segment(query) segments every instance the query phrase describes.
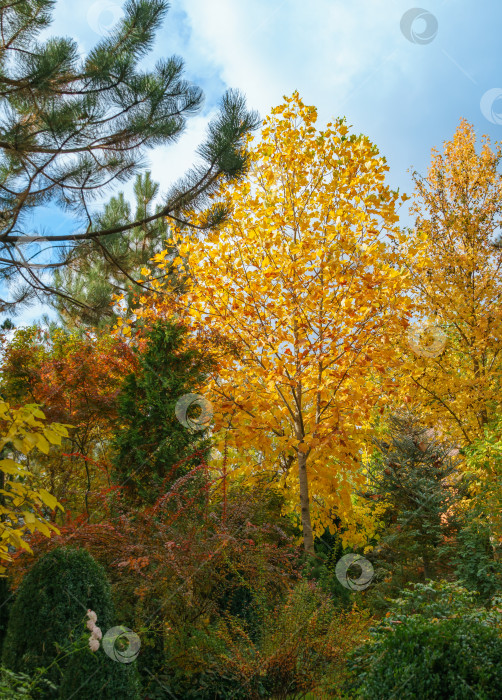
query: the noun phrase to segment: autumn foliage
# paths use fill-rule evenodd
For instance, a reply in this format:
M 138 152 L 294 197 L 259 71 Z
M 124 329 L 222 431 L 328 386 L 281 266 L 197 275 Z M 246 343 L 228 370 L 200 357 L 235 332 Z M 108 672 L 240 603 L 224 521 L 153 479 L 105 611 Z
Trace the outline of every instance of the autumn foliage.
M 351 494 L 361 479 L 358 457 L 365 424 L 381 390 L 373 377 L 386 373 L 395 360 L 393 338 L 407 324 L 406 276 L 399 267 L 392 242 L 403 240 L 397 224 L 397 206 L 402 198 L 385 184 L 387 165 L 368 138 L 351 134 L 342 119 L 329 124 L 325 130 L 316 129 L 317 113 L 295 94 L 266 118 L 258 145 L 249 144 L 252 169 L 247 179 L 223 190 L 222 196 L 232 209 L 232 218 L 226 226 L 203 237 L 183 237 L 178 249 L 192 276 L 191 289 L 181 302 L 193 323 L 198 323 L 236 341 L 236 351 L 224 358 L 207 395 L 215 404 L 215 443 L 221 450 L 224 443 L 242 454 L 254 451 L 264 455 L 265 465 L 278 471 L 289 494 L 289 504 L 301 517 L 305 548 L 313 552 L 313 536 L 329 524 L 333 511 L 343 519 L 357 540 Z M 164 253 L 153 258 L 162 267 Z M 256 462 L 246 456 L 243 468 Z
M 446 335 L 445 349 L 431 357 L 423 357 L 410 352 L 405 353 L 406 360 L 397 376 L 402 389 L 426 414 L 431 425 L 440 426 L 457 440 L 460 445 L 466 445 L 483 436 L 484 427 L 495 419 L 500 401 L 500 388 L 502 328 L 502 249 L 496 243 L 500 229 L 499 211 L 502 194 L 502 177 L 498 171 L 502 156 L 502 147 L 484 138 L 480 150 L 476 149 L 476 135 L 473 126 L 463 119 L 451 141 L 446 142 L 442 153 L 434 149 L 430 167 L 426 176 L 415 175 L 416 190 L 412 210 L 416 218 L 415 231 L 403 247 L 403 262 L 408 269 L 416 303 L 417 325 L 430 323 Z
M 195 698 L 330 697 L 347 698 L 374 681 L 350 675 L 349 654 L 372 666 L 377 636 L 393 650 L 398 624 L 404 645 L 428 679 L 428 655 L 413 644 L 416 623 L 423 638 L 444 646 L 436 631 L 441 609 L 417 619 L 414 609 L 388 620 L 410 594 L 419 608 L 439 591 L 448 601 L 444 627 L 451 636 L 451 665 L 469 679 L 460 651 L 465 625 L 458 624 L 471 594 L 484 600 L 475 620 L 491 627 L 485 638 L 500 638 L 502 562 L 502 421 L 500 410 L 502 340 L 500 212 L 502 208 L 501 144 L 476 143 L 474 128 L 464 119 L 442 152 L 434 150 L 427 175 L 414 174 L 413 231 L 399 225 L 400 207 L 410 198 L 389 187 L 387 162 L 366 136 L 355 134 L 341 117 L 320 128 L 316 110 L 294 93 L 265 118 L 259 138 L 249 137 L 240 155 L 250 168 L 239 180 L 221 181 L 208 210 L 170 228 L 164 246 L 140 269 L 142 293 L 134 300 L 131 288 L 113 297 L 127 309 L 112 329 L 84 333 L 77 322 L 70 326 L 20 329 L 4 340 L 1 375 L 0 557 L 7 562 L 8 584 L 13 593 L 42 554 L 68 546 L 84 549 L 105 568 L 121 620 L 142 638 L 138 666 L 145 698 L 156 698 L 168 688 L 173 697 Z M 398 691 L 392 660 L 381 667 L 392 698 Z M 202 426 L 190 412 L 200 402 Z M 353 572 L 363 561 L 368 580 Z M 458 604 L 446 593 L 462 591 Z M 434 670 L 440 688 L 443 670 Z
M 20 548 L 32 552 L 26 536 L 37 531 L 48 537 L 58 530 L 51 521 L 53 512 L 56 508 L 63 509 L 60 503 L 44 488 L 36 488 L 33 484 L 33 476 L 27 465 L 27 459 L 31 452 L 37 450 L 47 454 L 51 444 L 60 445 L 63 437 L 68 435 L 67 426 L 55 423 L 49 424 L 44 423 L 45 415 L 36 404 L 27 405 L 17 409 L 10 407 L 8 403 L 0 400 L 0 559 L 2 563 L 0 573 L 6 572 L 3 562 L 9 562 L 12 558 L 8 548 Z
M 92 335 L 58 328 L 45 331 L 33 327 L 17 330 L 4 352 L 2 371 L 2 391 L 16 406 L 30 402 L 40 404 L 49 419 L 72 426 L 61 449 L 57 451 L 52 450 L 47 459 L 40 458 L 34 466 L 35 477 L 45 481 L 48 488 L 66 507 L 78 511 L 83 507 L 88 515 L 92 510 L 90 492 L 106 485 L 110 486 L 110 457 L 107 446 L 117 419 L 117 395 L 123 379 L 136 365 L 136 356 L 124 342 L 107 334 Z

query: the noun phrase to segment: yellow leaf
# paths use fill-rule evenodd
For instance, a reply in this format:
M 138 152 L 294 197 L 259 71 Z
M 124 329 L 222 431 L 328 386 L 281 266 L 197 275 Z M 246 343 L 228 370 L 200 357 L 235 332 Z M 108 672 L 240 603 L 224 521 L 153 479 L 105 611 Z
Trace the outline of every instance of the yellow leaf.
M 48 506 L 53 511 L 57 506 L 60 510 L 64 510 L 62 506 L 53 495 L 52 495 L 46 490 L 42 488 L 38 492 L 38 494 L 43 503 Z
M 0 470 L 7 474 L 20 474 L 18 473 L 23 472 L 27 469 L 10 458 L 5 458 L 0 461 Z
M 37 448 L 45 454 L 48 454 L 49 452 L 50 447 L 49 443 L 43 435 L 39 434 L 36 437 L 36 444 Z
M 43 429 L 43 433 L 44 435 L 51 444 L 56 445 L 61 445 L 61 435 L 49 427 L 47 427 Z
M 48 537 L 50 537 L 51 533 L 50 529 L 49 528 L 46 523 L 42 522 L 41 520 L 37 520 L 35 524 L 36 529 L 38 530 Z

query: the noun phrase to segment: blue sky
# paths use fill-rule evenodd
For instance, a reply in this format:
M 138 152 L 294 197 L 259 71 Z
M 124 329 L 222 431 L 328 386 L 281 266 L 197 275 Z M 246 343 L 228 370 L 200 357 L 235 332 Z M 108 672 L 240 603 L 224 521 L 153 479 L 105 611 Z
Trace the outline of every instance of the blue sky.
M 238 88 L 247 95 L 248 105 L 263 115 L 297 89 L 305 102 L 319 108 L 319 125 L 344 114 L 356 133 L 363 132 L 373 140 L 390 165 L 389 183 L 410 193 L 410 167 L 425 174 L 432 148 L 450 139 L 462 116 L 473 123 L 479 136 L 486 133 L 494 140 L 502 140 L 502 81 L 501 39 L 502 7 L 500 0 L 484 0 L 480 4 L 463 0 L 428 0 L 418 7 L 406 0 L 225 0 L 174 0 L 147 63 L 174 53 L 184 57 L 188 78 L 204 88 L 206 100 L 202 113 L 191 119 L 185 134 L 177 145 L 152 151 L 148 155 L 153 177 L 165 188 L 193 163 L 193 153 L 226 87 Z M 111 24 L 122 16 L 122 0 L 58 0 L 50 33 L 75 37 L 83 53 L 90 49 Z M 47 212 L 40 218 L 47 234 L 66 225 L 62 218 Z M 41 315 L 41 307 L 34 307 L 17 320 L 27 322 Z M 402 223 L 409 223 L 405 211 Z

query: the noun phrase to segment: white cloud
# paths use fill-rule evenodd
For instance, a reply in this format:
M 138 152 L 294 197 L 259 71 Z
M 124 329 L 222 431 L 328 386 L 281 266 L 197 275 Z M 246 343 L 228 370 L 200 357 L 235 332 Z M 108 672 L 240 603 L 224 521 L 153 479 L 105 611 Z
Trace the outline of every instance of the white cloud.
M 316 0 L 306 3 L 302 0 L 277 0 L 273 3 L 263 0 L 236 2 L 232 0 L 185 0 L 184 7 L 192 29 L 189 46 L 203 47 L 208 60 L 215 65 L 226 85 L 241 88 L 246 94 L 250 104 L 265 114 L 286 95 L 298 89 L 304 100 L 317 105 L 325 118 L 338 114 L 338 108 L 353 91 L 381 65 L 383 71 L 389 68 L 389 58 L 404 40 L 399 28 L 400 18 L 408 3 L 398 0 L 353 0 L 349 3 L 342 0 Z M 399 72 L 399 63 L 391 69 Z

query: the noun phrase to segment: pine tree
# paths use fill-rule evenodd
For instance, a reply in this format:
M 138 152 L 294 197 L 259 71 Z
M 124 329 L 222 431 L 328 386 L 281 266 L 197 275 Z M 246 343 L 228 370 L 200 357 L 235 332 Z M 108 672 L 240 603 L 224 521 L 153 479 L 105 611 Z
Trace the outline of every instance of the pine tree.
M 156 219 L 121 233 L 116 233 L 97 240 L 84 241 L 75 251 L 71 265 L 55 271 L 55 288 L 65 291 L 65 296 L 55 296 L 53 304 L 65 324 L 76 320 L 79 325 L 83 324 L 102 328 L 114 322 L 116 318 L 114 311 L 114 294 L 124 298 L 124 311 L 130 311 L 134 293 L 142 290 L 137 281 L 142 277 L 141 270 L 156 253 L 166 249 L 172 251 L 171 258 L 176 256 L 175 244 L 171 242 L 169 229 L 164 219 Z M 136 209 L 132 213 L 130 204 L 126 201 L 122 192 L 110 199 L 98 219 L 98 228 L 107 229 L 149 218 L 161 206 L 153 204 L 159 192 L 159 185 L 151 180 L 150 171 L 137 175 L 134 187 Z M 182 291 L 182 282 L 179 275 L 170 269 L 163 271 L 162 276 L 167 291 Z M 67 296 L 82 303 L 77 306 L 67 300 Z
M 207 207 L 222 178 L 239 180 L 246 168 L 245 136 L 258 125 L 257 114 L 247 111 L 243 96 L 229 90 L 223 97 L 220 113 L 209 126 L 207 139 L 197 150 L 202 165 L 194 168 L 164 196 L 157 210 L 132 222 L 124 220 L 108 226 L 92 213 L 92 202 L 109 187 L 128 180 L 141 166 L 146 149 L 175 142 L 183 132 L 187 117 L 201 109 L 203 95 L 201 90 L 184 79 L 184 62 L 177 56 L 159 60 L 153 70 L 145 70 L 140 62 L 150 50 L 168 8 L 167 0 L 126 0 L 123 19 L 82 59 L 76 40 L 52 37 L 44 41 L 38 35 L 49 27 L 55 0 L 19 0 L 0 3 L 2 38 L 0 49 L 0 90 L 2 109 L 0 120 L 0 279 L 18 283 L 11 299 L 0 299 L 0 310 L 14 310 L 37 295 L 55 292 L 64 296 L 64 289 L 55 290 L 41 271 L 70 264 L 83 241 L 98 241 L 166 217 L 184 222 L 191 211 Z M 73 218 L 72 226 L 54 216 L 54 230 L 47 232 L 32 230 L 36 211 L 41 206 L 63 210 Z M 228 212 L 222 205 L 211 206 L 201 227 L 218 225 Z
M 460 459 L 455 457 L 457 450 L 451 445 L 434 437 L 434 429 L 426 429 L 413 414 L 405 411 L 389 416 L 387 439 L 373 439 L 376 450 L 368 466 L 368 472 L 371 488 L 363 497 L 384 504 L 380 542 L 374 556 L 382 567 L 399 586 L 409 581 L 430 579 L 447 570 L 455 536 L 461 525 L 459 504 L 468 494 L 468 481 L 458 469 Z
M 195 430 L 182 424 L 176 414 L 176 404 L 181 397 L 199 392 L 212 366 L 211 358 L 197 349 L 186 347 L 187 331 L 185 327 L 173 321 L 158 321 L 147 334 L 147 346 L 139 358 L 140 370 L 126 377 L 118 399 L 119 411 L 119 422 L 114 443 L 115 454 L 114 463 L 115 478 L 130 500 L 152 503 L 170 488 L 175 481 L 200 467 L 208 457 L 209 447 L 207 429 Z M 185 486 L 192 490 L 203 486 L 203 471 L 199 470 L 190 478 Z M 188 417 L 197 418 L 198 409 L 194 407 Z

